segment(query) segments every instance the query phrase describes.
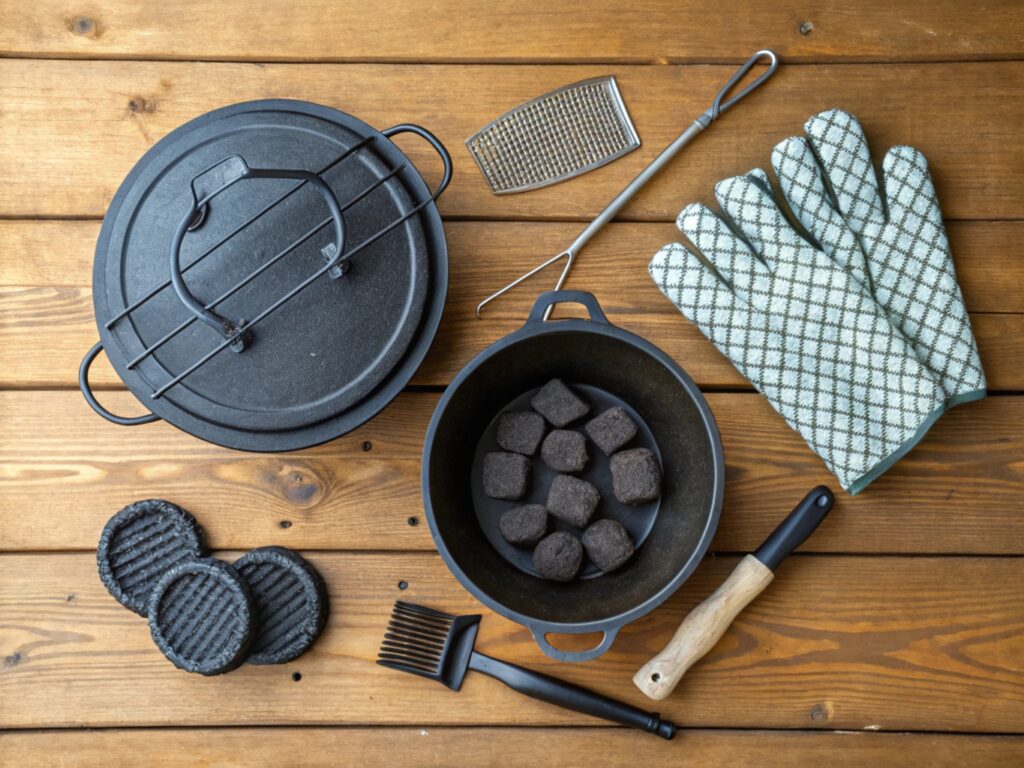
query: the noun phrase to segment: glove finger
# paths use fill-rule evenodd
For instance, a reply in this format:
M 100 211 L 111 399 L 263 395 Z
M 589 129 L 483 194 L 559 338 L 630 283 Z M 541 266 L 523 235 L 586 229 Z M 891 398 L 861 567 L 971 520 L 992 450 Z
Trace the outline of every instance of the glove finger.
M 647 268 L 655 284 L 704 335 L 744 372 L 745 357 L 753 350 L 748 341 L 756 329 L 752 329 L 751 314 L 748 308 L 701 258 L 677 243 L 671 243 L 655 254 Z
M 715 190 L 719 203 L 754 249 L 762 258 L 770 270 L 774 271 L 781 265 L 810 264 L 814 257 L 814 248 L 796 232 L 780 210 L 771 192 L 770 181 L 761 169 L 755 169 L 747 174 L 726 179 L 717 184 Z
M 836 209 L 822 179 L 822 172 L 807 141 L 802 137 L 792 137 L 779 143 L 772 152 L 772 163 L 784 195 L 795 215 L 828 256 L 848 271 L 862 284 L 867 284 L 867 266 L 864 253 L 859 242 Z
M 888 151 L 883 161 L 883 174 L 884 188 L 890 223 L 908 230 L 908 234 L 914 235 L 922 224 L 943 229 L 942 215 L 926 159 L 922 153 L 910 146 L 895 146 Z
M 756 302 L 758 297 L 766 297 L 769 274 L 764 264 L 752 253 L 750 249 L 720 218 L 703 204 L 691 204 L 682 211 L 677 219 L 677 226 L 683 233 L 712 264 L 722 278 L 742 301 Z
M 899 319 L 898 326 L 912 340 L 928 366 L 940 376 L 947 393 L 960 393 L 984 388 L 985 380 L 969 319 L 957 280 L 934 186 L 923 154 L 911 147 L 897 146 L 889 150 L 883 162 L 883 179 L 890 224 L 882 233 L 888 259 L 876 266 L 878 295 Z
M 805 130 L 827 176 L 838 209 L 855 235 L 861 235 L 869 226 L 882 227 L 885 221 L 876 175 L 872 163 L 866 138 L 857 117 L 844 111 L 833 109 L 814 116 L 805 123 Z

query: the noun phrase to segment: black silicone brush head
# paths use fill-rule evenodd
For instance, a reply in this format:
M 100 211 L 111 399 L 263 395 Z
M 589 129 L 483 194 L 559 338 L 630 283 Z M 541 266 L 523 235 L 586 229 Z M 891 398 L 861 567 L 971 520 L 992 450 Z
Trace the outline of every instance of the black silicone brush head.
M 481 615 L 455 616 L 422 606 L 397 600 L 377 657 L 379 665 L 437 680 L 456 691 L 460 689 L 470 660 Z

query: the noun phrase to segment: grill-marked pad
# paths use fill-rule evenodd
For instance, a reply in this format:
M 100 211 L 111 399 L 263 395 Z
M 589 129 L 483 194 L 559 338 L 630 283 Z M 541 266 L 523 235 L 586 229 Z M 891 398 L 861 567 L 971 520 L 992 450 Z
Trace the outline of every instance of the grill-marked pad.
M 247 553 L 235 563 L 235 567 L 247 582 L 253 594 L 258 616 L 258 628 L 246 661 L 255 664 L 278 664 L 293 660 L 309 649 L 324 627 L 328 613 L 327 595 L 322 579 L 312 566 L 298 554 L 279 547 L 264 547 Z
M 211 559 L 201 559 L 179 564 L 161 578 L 154 589 L 149 602 L 148 616 L 153 641 L 177 668 L 206 675 L 220 674 L 234 669 L 246 659 L 255 632 L 256 610 L 249 587 L 235 568 L 226 563 Z
M 134 503 L 124 508 L 109 520 L 101 535 L 97 552 L 98 567 L 101 579 L 113 597 L 126 607 L 138 614 L 145 616 L 150 595 L 157 580 L 171 568 L 182 562 L 194 560 L 206 554 L 201 529 L 192 515 L 172 503 L 155 498 Z

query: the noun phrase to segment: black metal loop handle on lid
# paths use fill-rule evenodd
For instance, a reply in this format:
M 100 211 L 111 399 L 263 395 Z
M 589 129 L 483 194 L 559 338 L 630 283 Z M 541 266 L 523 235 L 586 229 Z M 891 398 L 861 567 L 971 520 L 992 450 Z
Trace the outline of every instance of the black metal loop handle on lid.
M 328 268 L 337 267 L 343 259 L 345 230 L 341 207 L 331 188 L 315 173 L 303 170 L 252 168 L 237 154 L 226 158 L 192 179 L 193 204 L 177 226 L 170 250 L 170 268 L 171 282 L 179 299 L 194 315 L 229 340 L 234 351 L 243 351 L 247 342 L 249 333 L 244 319 L 233 321 L 208 308 L 195 298 L 184 282 L 180 261 L 180 252 L 185 235 L 205 219 L 210 201 L 235 183 L 244 179 L 297 179 L 313 185 L 323 196 L 333 220 L 335 240 L 333 254 Z

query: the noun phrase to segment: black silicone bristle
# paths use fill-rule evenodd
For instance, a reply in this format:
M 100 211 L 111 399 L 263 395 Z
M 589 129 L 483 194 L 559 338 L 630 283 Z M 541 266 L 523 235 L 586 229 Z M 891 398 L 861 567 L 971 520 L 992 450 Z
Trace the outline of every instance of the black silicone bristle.
M 437 680 L 441 679 L 444 656 L 447 649 L 450 632 L 456 617 L 436 610 L 402 601 L 396 601 L 378 656 L 378 664 Z

